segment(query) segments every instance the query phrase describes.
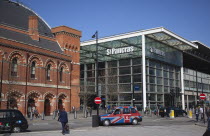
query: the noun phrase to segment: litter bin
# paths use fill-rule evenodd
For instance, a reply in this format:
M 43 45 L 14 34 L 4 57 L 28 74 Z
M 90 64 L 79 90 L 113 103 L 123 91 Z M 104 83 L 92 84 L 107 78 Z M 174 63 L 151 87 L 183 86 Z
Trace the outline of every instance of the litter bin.
M 92 127 L 98 127 L 99 125 L 99 119 L 98 115 L 92 115 Z

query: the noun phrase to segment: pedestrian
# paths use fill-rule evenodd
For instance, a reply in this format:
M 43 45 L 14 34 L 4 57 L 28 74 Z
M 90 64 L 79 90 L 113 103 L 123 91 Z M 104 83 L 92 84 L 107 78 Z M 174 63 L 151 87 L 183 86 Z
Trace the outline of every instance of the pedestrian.
M 67 113 L 63 107 L 59 114 L 58 121 L 61 122 L 62 128 L 62 134 L 65 135 L 66 131 L 65 129 L 67 125 L 68 121 L 68 117 Z
M 204 134 L 202 135 L 205 136 L 210 136 L 210 119 L 208 119 L 208 125 L 206 130 Z
M 91 118 L 92 115 L 92 108 L 91 106 L 89 110 L 90 116 Z
M 204 113 L 203 108 L 204 107 L 200 107 L 201 121 L 204 117 L 203 114 Z
M 206 112 L 207 120 L 208 122 L 210 115 L 210 108 L 208 107 L 206 107 L 206 111 L 204 112 Z
M 200 111 L 198 107 L 196 107 L 195 111 L 196 119 L 197 123 L 198 121 Z

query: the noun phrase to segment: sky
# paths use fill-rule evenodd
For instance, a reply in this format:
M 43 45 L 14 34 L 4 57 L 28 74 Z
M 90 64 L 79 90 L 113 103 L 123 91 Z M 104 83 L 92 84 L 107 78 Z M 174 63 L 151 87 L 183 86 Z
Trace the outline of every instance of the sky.
M 206 45 L 210 47 L 210 0 L 14 0 L 22 3 L 33 10 L 45 20 L 51 27 L 55 27 L 63 25 L 82 31 L 82 36 L 81 41 L 91 40 L 92 35 L 98 30 L 99 38 L 140 30 L 149 29 L 159 27 L 163 27 L 190 41 L 197 40 Z

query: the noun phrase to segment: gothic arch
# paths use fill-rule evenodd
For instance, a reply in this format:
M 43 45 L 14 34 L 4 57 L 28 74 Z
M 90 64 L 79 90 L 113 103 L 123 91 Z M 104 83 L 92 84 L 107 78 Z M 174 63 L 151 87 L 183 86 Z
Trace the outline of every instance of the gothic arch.
M 8 58 L 10 62 L 11 61 L 12 61 L 13 58 L 18 58 L 18 63 L 21 64 L 26 63 L 26 58 L 23 54 L 22 52 L 18 51 L 14 51 L 10 53 Z
M 67 72 L 69 72 L 69 68 L 67 64 L 65 62 L 61 62 L 58 67 L 59 67 L 59 69 L 62 67 L 64 67 L 64 70 Z
M 46 92 L 43 96 L 43 99 L 46 99 L 46 97 L 50 97 L 51 99 L 55 97 L 56 95 L 54 93 L 50 92 Z
M 49 58 L 48 60 L 47 58 L 45 65 L 43 66 L 47 67 L 48 64 L 51 64 L 53 70 L 54 69 L 55 69 L 57 65 L 56 64 L 53 60 Z
M 33 56 L 30 56 L 29 60 L 29 64 L 31 64 L 34 60 L 37 64 L 37 66 L 42 67 L 43 67 L 43 62 L 40 56 L 36 55 L 31 55 Z
M 13 90 L 6 93 L 6 99 L 8 99 L 10 97 L 14 97 L 18 99 L 20 99 L 23 95 L 23 93 L 22 92 L 15 90 Z
M 58 94 L 58 98 L 64 99 L 68 98 L 67 94 L 63 92 L 62 92 Z
M 32 90 L 34 91 L 30 91 L 27 95 L 28 99 L 33 97 L 34 98 L 41 98 L 42 96 L 40 92 L 36 91 Z

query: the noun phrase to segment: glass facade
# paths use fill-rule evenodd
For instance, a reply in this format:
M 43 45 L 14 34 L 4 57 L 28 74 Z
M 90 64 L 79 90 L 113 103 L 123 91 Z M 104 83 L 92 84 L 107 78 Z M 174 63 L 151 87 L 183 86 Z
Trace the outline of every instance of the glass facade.
M 184 82 L 185 96 L 185 100 L 189 100 L 187 101 L 189 102 L 185 101 L 186 108 L 187 107 L 192 108 L 196 103 L 197 99 L 196 98 L 198 93 L 198 98 L 200 94 L 201 93 L 210 94 L 210 75 L 208 74 L 202 73 L 195 70 L 190 69 L 186 68 L 184 68 Z M 207 96 L 208 98 L 208 95 Z
M 103 104 L 112 105 L 132 105 L 133 97 L 135 100 L 135 105 L 138 107 L 142 107 L 143 96 L 142 95 L 142 70 L 141 43 L 141 36 L 136 36 L 138 37 L 134 37 L 113 41 L 103 43 L 99 43 L 99 61 L 98 67 L 99 87 L 99 91 L 101 95 L 107 101 Z M 146 81 L 147 103 L 152 109 L 160 105 L 167 106 L 171 104 L 170 97 L 169 97 L 171 92 L 176 92 L 176 90 L 180 90 L 180 67 L 182 64 L 182 53 L 177 50 L 157 41 L 151 39 L 147 37 L 146 40 Z M 81 61 L 84 64 L 81 64 L 81 88 L 86 88 L 86 91 L 90 92 L 95 93 L 95 71 L 94 56 L 93 60 L 89 59 L 85 59 Z M 95 45 L 90 45 L 82 47 L 81 49 L 92 55 L 95 50 Z M 180 103 L 180 98 L 177 97 L 176 103 Z M 127 47 L 132 47 L 133 49 L 132 51 Z M 81 89 L 81 91 L 85 91 L 85 89 Z

